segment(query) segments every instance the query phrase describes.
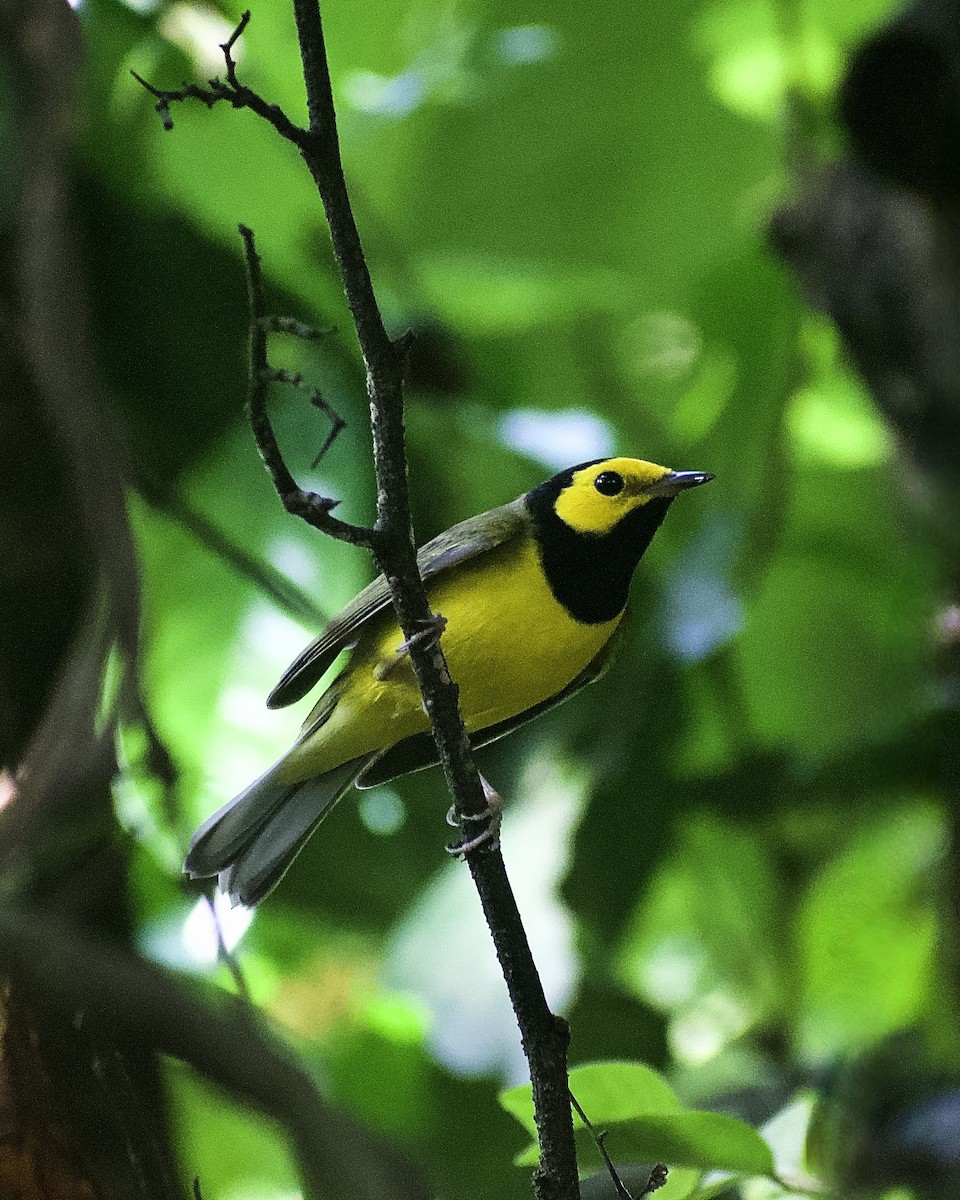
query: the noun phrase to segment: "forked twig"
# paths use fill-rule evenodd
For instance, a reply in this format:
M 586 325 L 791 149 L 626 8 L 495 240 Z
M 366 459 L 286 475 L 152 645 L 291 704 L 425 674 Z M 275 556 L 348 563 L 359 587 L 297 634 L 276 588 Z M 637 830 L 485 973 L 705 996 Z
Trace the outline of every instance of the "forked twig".
M 282 137 L 300 147 L 309 136 L 309 131 L 293 123 L 278 105 L 268 103 L 257 93 L 239 82 L 235 61 L 232 54 L 233 48 L 246 29 L 252 15 L 247 9 L 228 40 L 220 45 L 224 55 L 227 77 L 226 83 L 217 77 L 208 81 L 207 86 L 185 82 L 180 89 L 159 89 L 131 70 L 132 75 L 157 101 L 155 107 L 165 130 L 172 131 L 174 126 L 170 108 L 171 104 L 193 99 L 202 103 L 209 109 L 223 101 L 238 109 L 249 109 L 271 124 Z
M 271 323 L 266 313 L 261 265 L 253 232 L 246 225 L 239 225 L 239 231 L 244 243 L 247 271 L 250 323 L 248 412 L 255 438 L 266 468 L 287 511 L 302 518 L 315 528 L 339 540 L 372 549 L 375 538 L 374 529 L 345 522 L 331 515 L 339 500 L 304 491 L 295 481 L 282 455 L 267 409 L 267 393 L 270 382 L 279 381 L 299 386 L 301 379 L 271 369 L 267 354 L 267 336 Z M 335 413 L 337 424 L 333 424 L 324 449 L 330 445 L 344 423 Z

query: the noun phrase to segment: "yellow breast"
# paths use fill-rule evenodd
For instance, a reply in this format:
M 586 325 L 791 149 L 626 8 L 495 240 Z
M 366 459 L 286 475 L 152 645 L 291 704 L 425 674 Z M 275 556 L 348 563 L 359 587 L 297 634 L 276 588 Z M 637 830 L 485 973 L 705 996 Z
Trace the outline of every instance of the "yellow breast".
M 563 690 L 591 661 L 613 634 L 621 618 L 597 625 L 584 625 L 574 620 L 553 595 L 543 574 L 533 537 L 519 537 L 436 578 L 427 587 L 432 608 L 448 619 L 441 642 L 453 680 L 459 685 L 461 710 L 468 730 L 474 732 L 516 716 Z M 383 665 L 393 660 L 403 637 L 391 613 L 371 623 L 348 666 L 340 699 L 328 722 L 292 752 L 286 773 L 292 781 L 325 771 L 351 758 L 389 747 L 406 737 L 429 729 L 409 659 L 403 658 L 384 673 Z
M 430 591 L 431 606 L 449 618 L 442 644 L 452 676 L 461 687 L 461 707 L 468 730 L 474 731 L 510 718 L 558 693 L 588 665 L 612 634 L 620 618 L 596 626 L 577 623 L 554 597 L 541 568 L 533 538 L 520 538 L 459 568 L 455 579 L 440 579 Z

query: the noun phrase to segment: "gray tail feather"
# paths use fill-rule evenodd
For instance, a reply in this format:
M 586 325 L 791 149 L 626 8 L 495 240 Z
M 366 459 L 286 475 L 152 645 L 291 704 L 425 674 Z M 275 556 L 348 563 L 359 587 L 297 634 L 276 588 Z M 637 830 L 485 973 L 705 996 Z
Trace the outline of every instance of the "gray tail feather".
M 281 783 L 274 777 L 276 768 L 272 768 L 206 821 L 195 833 L 184 866 L 185 873 L 195 878 L 219 875 L 220 886 L 234 902 L 252 906 L 264 898 L 280 880 L 319 823 L 372 759 L 367 755 L 339 766 L 324 774 L 297 784 Z

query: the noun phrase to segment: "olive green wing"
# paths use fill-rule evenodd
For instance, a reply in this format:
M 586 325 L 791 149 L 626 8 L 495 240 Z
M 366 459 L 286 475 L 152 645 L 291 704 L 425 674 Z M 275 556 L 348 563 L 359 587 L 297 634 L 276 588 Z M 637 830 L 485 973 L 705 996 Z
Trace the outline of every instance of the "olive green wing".
M 626 618 L 589 664 L 564 688 L 552 696 L 513 717 L 475 732 L 470 737 L 471 747 L 476 750 L 505 736 L 527 722 L 555 707 L 604 675 L 609 668 L 623 641 L 623 631 L 626 625 Z M 395 778 L 436 764 L 438 760 L 432 733 L 422 733 L 407 738 L 386 751 L 361 773 L 356 780 L 356 787 L 367 788 L 387 782 Z
M 386 579 L 381 575 L 360 592 L 326 627 L 319 637 L 291 664 L 267 699 L 268 708 L 282 708 L 302 698 L 318 681 L 342 651 L 355 645 L 366 622 L 390 605 L 390 594 Z M 455 525 L 422 547 L 417 556 L 420 573 L 425 580 L 502 544 L 530 526 L 526 510 L 521 498 L 506 505 L 489 511 Z

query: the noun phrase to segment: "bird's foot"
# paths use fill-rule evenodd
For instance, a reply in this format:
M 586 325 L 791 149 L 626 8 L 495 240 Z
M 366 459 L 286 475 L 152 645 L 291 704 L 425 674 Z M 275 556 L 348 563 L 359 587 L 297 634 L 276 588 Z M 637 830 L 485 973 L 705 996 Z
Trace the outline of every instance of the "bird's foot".
M 438 641 L 447 626 L 447 618 L 441 614 L 431 614 L 430 618 L 421 623 L 423 627 L 397 647 L 392 657 L 377 664 L 374 668 L 373 674 L 377 680 L 381 682 L 407 657 L 415 646 L 425 643 L 430 644 Z
M 457 814 L 455 806 L 451 806 L 446 815 L 447 824 L 458 826 L 465 823 L 485 823 L 484 827 L 473 837 L 464 837 L 461 841 L 446 847 L 447 852 L 455 857 L 461 857 L 482 846 L 486 846 L 491 850 L 498 849 L 500 844 L 500 831 L 504 806 L 504 800 L 481 774 L 480 779 L 483 788 L 486 806 L 482 812 L 475 814 Z

